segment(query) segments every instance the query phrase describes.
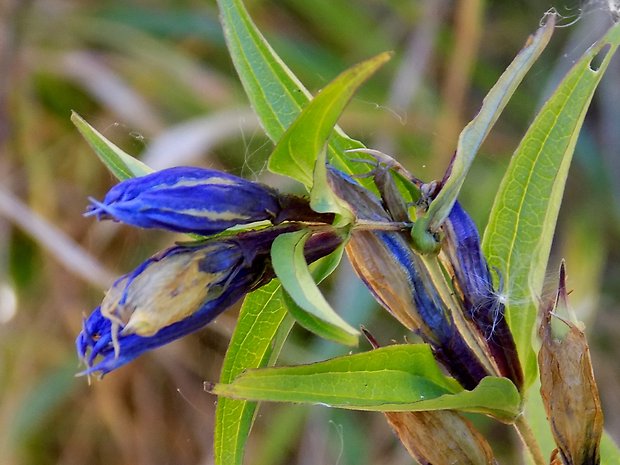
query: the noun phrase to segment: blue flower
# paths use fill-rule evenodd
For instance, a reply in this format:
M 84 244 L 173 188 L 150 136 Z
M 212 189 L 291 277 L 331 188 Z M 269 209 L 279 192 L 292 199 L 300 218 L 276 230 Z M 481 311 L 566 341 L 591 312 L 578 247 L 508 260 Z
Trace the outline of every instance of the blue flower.
M 455 275 L 465 302 L 469 305 L 487 296 L 493 287 L 491 277 L 487 263 L 481 251 L 479 234 L 475 224 L 469 215 L 462 207 L 459 202 L 455 203 L 442 227 L 445 237 L 445 245 L 444 250 L 449 257 L 454 269 Z
M 111 218 L 129 225 L 147 228 L 160 228 L 180 232 L 187 232 L 208 235 L 218 233 L 232 226 L 266 220 L 273 221 L 279 218 L 282 208 L 278 192 L 265 185 L 247 180 L 219 171 L 193 167 L 176 167 L 156 172 L 148 175 L 123 181 L 112 188 L 101 202 L 90 198 L 92 205 L 86 215 L 95 215 L 99 219 Z
M 489 353 L 495 362 L 501 375 L 511 379 L 518 388 L 523 387 L 523 374 L 514 339 L 504 315 L 505 305 L 502 299 L 495 291 L 487 262 L 481 250 L 480 237 L 475 224 L 467 212 L 456 202 L 442 227 L 444 238 L 441 257 L 454 274 L 454 283 L 461 295 L 464 313 L 485 341 Z
M 170 248 L 150 258 L 132 272 L 118 279 L 107 293 L 102 303 L 86 320 L 76 342 L 77 351 L 88 367 L 82 374 L 99 372 L 103 375 L 127 363 L 148 350 L 161 346 L 205 326 L 227 308 L 249 292 L 265 284 L 275 276 L 270 264 L 270 247 L 278 235 L 300 229 L 299 225 L 289 224 Z M 315 233 L 307 242 L 305 252 L 307 261 L 311 262 L 332 252 L 341 242 L 341 238 L 331 230 Z
M 447 303 L 443 301 L 425 266 L 412 247 L 410 236 L 407 232 L 358 230 L 353 232 L 345 250 L 355 271 L 379 303 L 408 328 L 418 334 L 432 349 L 436 357 L 457 380 L 467 389 L 473 389 L 489 372 L 466 342 L 455 323 Z M 339 171 L 330 168 L 330 184 L 335 193 L 346 202 L 359 219 L 377 222 L 389 222 L 394 220 L 373 194 Z

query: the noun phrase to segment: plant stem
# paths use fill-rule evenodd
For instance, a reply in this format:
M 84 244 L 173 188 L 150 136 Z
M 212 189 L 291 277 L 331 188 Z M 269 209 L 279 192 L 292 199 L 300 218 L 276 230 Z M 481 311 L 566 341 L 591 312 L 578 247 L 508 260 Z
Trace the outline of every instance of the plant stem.
M 393 222 L 383 221 L 361 220 L 358 219 L 354 224 L 354 229 L 359 230 L 366 230 L 389 231 L 403 231 L 411 228 L 414 223 L 406 222 Z
M 548 463 L 545 459 L 538 443 L 524 415 L 522 414 L 515 420 L 514 426 L 525 447 L 529 452 L 533 460 L 536 465 L 545 465 Z

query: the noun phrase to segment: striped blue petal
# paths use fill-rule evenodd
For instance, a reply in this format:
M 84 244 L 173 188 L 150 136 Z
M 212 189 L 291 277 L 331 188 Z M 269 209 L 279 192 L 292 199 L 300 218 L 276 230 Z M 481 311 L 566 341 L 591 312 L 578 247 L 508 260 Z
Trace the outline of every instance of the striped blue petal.
M 190 232 L 207 235 L 217 233 L 236 225 L 266 220 L 274 221 L 281 212 L 280 195 L 268 186 L 215 170 L 191 167 L 175 167 L 144 176 L 123 181 L 112 188 L 101 202 L 93 199 L 86 215 L 93 215 L 100 219 L 110 218 L 134 226 L 148 228 L 160 228 L 178 232 Z
M 472 389 L 489 373 L 461 335 L 445 302 L 441 298 L 425 268 L 411 245 L 410 235 L 405 232 L 356 230 L 345 248 L 353 268 L 379 303 L 407 327 L 418 334 L 432 349 L 436 357 L 465 388 Z M 330 183 L 334 192 L 347 203 L 358 219 L 380 222 L 389 222 L 393 219 L 373 194 L 339 171 L 330 168 Z
M 278 235 L 300 229 L 299 224 L 289 224 L 227 237 L 172 247 L 150 258 L 130 273 L 118 279 L 107 293 L 103 301 L 84 322 L 83 328 L 76 341 L 77 354 L 88 366 L 82 374 L 107 373 L 129 362 L 145 352 L 170 342 L 203 327 L 246 294 L 271 280 L 275 276 L 269 260 L 271 245 Z M 305 251 L 307 261 L 312 262 L 332 252 L 343 240 L 332 231 L 323 231 L 315 234 L 307 241 Z
M 461 295 L 465 315 L 471 322 L 486 343 L 490 355 L 494 360 L 500 374 L 510 379 L 520 389 L 523 385 L 523 374 L 514 339 L 504 315 L 505 304 L 495 291 L 487 263 L 481 249 L 479 234 L 475 224 L 467 212 L 456 202 L 442 227 L 444 238 L 441 257 L 446 263 L 447 268 L 452 269 L 454 276 L 454 283 Z

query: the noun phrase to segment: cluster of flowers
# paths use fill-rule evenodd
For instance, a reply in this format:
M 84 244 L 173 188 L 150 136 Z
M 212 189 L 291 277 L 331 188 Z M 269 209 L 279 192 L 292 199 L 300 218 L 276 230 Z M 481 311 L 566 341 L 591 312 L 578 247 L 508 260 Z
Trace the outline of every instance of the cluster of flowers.
M 298 230 L 310 224 L 322 224 L 305 244 L 305 257 L 310 263 L 332 252 L 342 243 L 342 236 L 334 229 L 326 228 L 333 220 L 333 215 L 314 213 L 306 199 L 281 193 L 267 186 L 214 170 L 178 167 L 122 182 L 111 189 L 102 202 L 94 200 L 88 213 L 100 219 L 110 218 L 134 226 L 205 235 L 207 239 L 172 247 L 150 258 L 136 269 L 116 281 L 100 305 L 86 320 L 77 341 L 78 354 L 88 365 L 84 373 L 108 373 L 147 351 L 201 328 L 243 296 L 270 281 L 275 276 L 270 261 L 270 247 L 278 235 Z M 524 382 L 514 342 L 504 318 L 502 304 L 495 299 L 491 274 L 481 252 L 479 235 L 469 215 L 456 203 L 438 235 L 441 241 L 439 260 L 430 259 L 414 251 L 408 231 L 354 228 L 345 248 L 355 270 L 382 306 L 431 346 L 437 358 L 466 389 L 473 389 L 486 375 L 509 377 L 519 389 Z M 386 224 L 409 221 L 408 208 L 398 191 L 388 165 L 375 169 L 375 180 L 380 198 L 346 175 L 332 168 L 328 170 L 332 190 L 347 204 L 358 220 Z M 436 187 L 424 185 L 405 172 L 421 193 L 420 205 L 431 200 Z M 251 224 L 260 221 L 266 222 L 267 226 L 235 233 L 226 230 L 234 226 Z M 432 263 L 440 263 L 438 275 Z
M 473 221 L 457 201 L 440 230 L 435 233 L 441 245 L 438 258 L 424 256 L 414 250 L 410 234 L 406 231 L 354 231 L 347 245 L 347 254 L 355 270 L 380 304 L 405 326 L 415 332 L 433 349 L 435 356 L 465 389 L 473 389 L 484 377 L 492 375 L 507 377 L 519 388 L 523 385 L 523 376 L 513 337 L 503 316 L 504 304 L 497 299 L 489 269 L 481 250 L 479 234 Z M 388 171 L 390 165 L 376 169 L 375 183 L 381 195 L 380 199 L 350 178 L 335 170 L 330 170 L 331 186 L 338 196 L 345 200 L 358 219 L 376 222 L 407 221 L 409 217 L 408 208 Z M 417 186 L 421 197 L 416 201 L 422 210 L 431 201 L 438 188 L 436 182 L 427 186 L 398 165 L 399 172 L 410 183 Z M 450 274 L 450 283 L 445 278 L 445 273 Z
M 159 347 L 203 327 L 246 294 L 269 282 L 274 276 L 270 256 L 271 245 L 278 235 L 298 230 L 306 223 L 330 223 L 334 215 L 314 213 L 304 198 L 279 193 L 267 186 L 218 171 L 198 168 L 177 167 L 121 182 L 110 190 L 102 202 L 91 199 L 92 205 L 87 214 L 102 219 L 111 219 L 142 228 L 161 228 L 177 232 L 201 234 L 207 236 L 204 240 L 176 245 L 153 256 L 130 273 L 119 278 L 108 291 L 102 302 L 86 320 L 76 342 L 78 354 L 88 367 L 82 374 L 100 373 L 105 374 L 127 363 L 146 351 Z M 305 246 L 305 259 L 310 263 L 334 251 L 343 240 L 336 232 L 321 228 L 309 238 Z M 231 227 L 267 220 L 270 226 L 238 233 L 219 234 Z

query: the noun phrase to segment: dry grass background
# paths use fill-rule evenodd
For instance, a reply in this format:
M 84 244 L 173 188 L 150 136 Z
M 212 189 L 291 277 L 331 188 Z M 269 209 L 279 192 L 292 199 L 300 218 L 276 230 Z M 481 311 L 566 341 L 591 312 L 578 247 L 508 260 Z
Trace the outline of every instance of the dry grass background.
M 112 278 L 179 238 L 167 233 L 139 231 L 82 217 L 87 196 L 101 197 L 115 181 L 89 150 L 68 119 L 74 109 L 109 138 L 156 168 L 181 164 L 213 166 L 288 189 L 295 187 L 265 172 L 264 163 L 271 148 L 250 110 L 225 49 L 214 0 L 1 0 L 0 5 L 0 464 L 92 464 L 210 464 L 215 398 L 203 392 L 203 380 L 215 381 L 236 319 L 233 308 L 204 330 L 145 356 L 100 381 L 73 377 L 79 368 L 72 345 L 84 315 L 97 305 Z M 428 179 L 440 176 L 451 154 L 461 127 L 475 114 L 483 96 L 535 27 L 546 8 L 553 5 L 568 16 L 580 14 L 575 3 L 523 0 L 511 2 L 472 0 L 315 0 L 247 1 L 254 19 L 284 59 L 310 89 L 317 90 L 344 68 L 379 51 L 395 49 L 395 59 L 355 97 L 341 125 L 368 145 L 396 155 L 419 176 Z M 617 56 L 598 92 L 579 144 L 560 220 L 550 276 L 560 257 L 566 257 L 573 305 L 587 323 L 609 429 L 620 438 L 620 343 L 620 266 L 620 181 L 620 60 Z M 247 464 L 411 464 L 380 415 L 295 406 L 268 405 L 262 408 L 248 449 Z M 558 30 L 552 44 L 519 91 L 481 153 L 463 193 L 463 202 L 483 226 L 503 169 L 541 99 L 581 51 L 590 44 L 610 18 L 603 2 L 588 5 L 578 23 Z M 405 337 L 402 331 L 373 304 L 345 266 L 326 287 L 331 299 L 350 321 L 363 322 L 384 342 Z M 282 361 L 295 363 L 324 358 L 343 350 L 298 330 L 286 346 Z M 509 456 L 512 447 L 501 428 L 492 428 L 498 455 Z

